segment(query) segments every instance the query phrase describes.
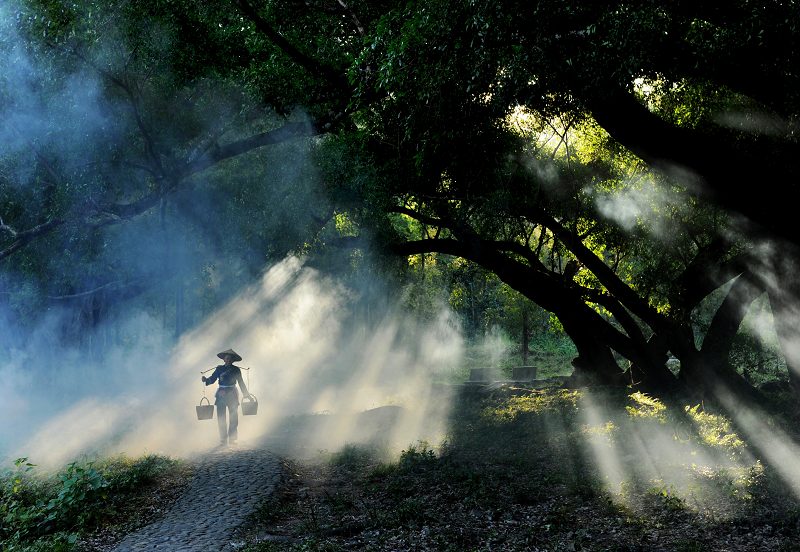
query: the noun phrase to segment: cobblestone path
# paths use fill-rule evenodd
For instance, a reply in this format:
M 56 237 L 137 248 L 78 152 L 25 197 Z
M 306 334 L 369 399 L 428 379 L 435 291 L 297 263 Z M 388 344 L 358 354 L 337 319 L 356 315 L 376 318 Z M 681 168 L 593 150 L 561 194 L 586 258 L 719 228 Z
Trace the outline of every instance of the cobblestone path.
M 256 449 L 233 449 L 216 451 L 202 457 L 188 489 L 163 518 L 128 535 L 119 544 L 113 552 L 155 551 L 160 550 L 172 552 L 200 552 L 234 550 L 231 542 L 236 530 L 257 505 L 274 492 L 283 475 L 283 467 L 278 457 L 264 450 Z

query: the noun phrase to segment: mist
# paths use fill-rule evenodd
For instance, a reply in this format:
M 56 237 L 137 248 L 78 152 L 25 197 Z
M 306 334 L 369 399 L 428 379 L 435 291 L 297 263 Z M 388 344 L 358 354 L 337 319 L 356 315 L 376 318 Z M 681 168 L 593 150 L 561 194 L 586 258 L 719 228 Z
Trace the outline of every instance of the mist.
M 307 415 L 328 415 L 330 420 L 303 437 L 305 448 L 331 450 L 344 444 L 379 439 L 375 444 L 387 451 L 397 451 L 422 439 L 436 444 L 444 438 L 448 397 L 431 384 L 439 373 L 450 370 L 462 360 L 463 342 L 457 322 L 446 311 L 431 324 L 420 324 L 401 314 L 397 307 L 387 309 L 373 325 L 359 321 L 350 308 L 356 292 L 306 266 L 299 258 L 291 257 L 265 271 L 261 280 L 239 293 L 168 349 L 162 348 L 157 332 L 150 332 L 151 342 L 139 342 L 129 350 L 111 350 L 97 368 L 101 376 L 87 380 L 78 353 L 62 350 L 49 357 L 48 363 L 60 358 L 57 374 L 46 386 L 29 370 L 21 388 L 4 388 L 1 402 L 5 419 L 12 414 L 16 424 L 3 424 L 7 458 L 25 456 L 42 465 L 56 466 L 84 454 L 151 453 L 186 456 L 204 451 L 216 444 L 216 421 L 197 421 L 193 407 L 205 396 L 213 402 L 214 386 L 207 387 L 200 382 L 201 372 L 221 363 L 215 355 L 230 346 L 244 358 L 241 365 L 249 390 L 260 402 L 257 416 L 240 416 L 240 441 L 252 445 L 276 437 L 287 417 Z M 380 434 L 367 432 L 357 417 L 363 411 L 392 406 L 390 415 L 381 420 Z M 152 321 L 141 319 L 130 322 L 146 328 Z M 6 365 L 2 369 L 6 374 L 15 367 Z
M 260 407 L 257 415 L 240 418 L 240 441 L 255 445 L 276 437 L 290 417 L 314 416 L 320 427 L 304 430 L 302 446 L 311 450 L 378 438 L 388 452 L 421 440 L 441 441 L 448 402 L 430 383 L 460 365 L 464 347 L 459 322 L 445 306 L 429 324 L 416 321 L 379 281 L 339 280 L 313 269 L 290 252 L 313 240 L 330 208 L 312 158 L 313 141 L 297 140 L 254 152 L 187 179 L 156 207 L 122 224 L 85 230 L 78 223 L 32 249 L 33 266 L 6 265 L 0 274 L 0 377 L 11 384 L 0 390 L 0 455 L 8 459 L 24 456 L 41 465 L 55 466 L 84 455 L 159 453 L 178 456 L 200 453 L 216 444 L 216 421 L 197 421 L 194 407 L 205 395 L 213 404 L 215 387 L 201 385 L 201 373 L 221 363 L 215 354 L 232 347 L 245 359 L 239 364 Z M 144 140 L 151 139 L 164 152 L 191 160 L 203 155 L 210 139 L 229 141 L 252 134 L 276 117 L 235 85 L 208 79 L 187 84 L 170 97 L 146 97 L 150 73 L 142 74 L 110 16 L 105 34 L 85 52 L 46 57 L 21 36 L 10 13 L 15 6 L 0 6 L 2 115 L 7 123 L 0 131 L 3 197 L 23 205 L 52 197 L 47 188 L 66 190 L 55 207 L 69 213 L 107 202 L 130 203 L 151 192 L 150 182 L 140 169 Z M 128 78 L 141 80 L 143 98 L 126 99 L 124 87 L 103 78 L 103 71 L 121 71 Z M 173 36 L 156 26 L 140 39 L 166 59 Z M 360 413 L 379 408 L 380 427 L 365 428 Z M 178 111 L 189 117 L 173 126 L 157 117 Z M 159 79 L 172 79 L 164 60 L 156 72 Z M 144 102 L 148 113 L 137 122 L 137 103 Z M 366 303 L 376 304 L 367 317 L 358 307 Z M 288 119 L 301 121 L 306 115 L 299 108 Z M 8 226 L 2 231 L 17 232 L 26 228 Z M 124 153 L 109 164 L 113 150 Z M 23 216 L 14 225 L 29 223 Z
M 644 512 L 647 507 L 647 496 L 679 501 L 688 510 L 724 519 L 742 509 L 741 501 L 764 468 L 757 457 L 761 452 L 757 446 L 754 451 L 742 441 L 722 416 L 705 411 L 700 405 L 685 405 L 683 415 L 675 410 L 670 413 L 658 398 L 640 393 L 629 394 L 629 405 L 625 414 L 608 408 L 602 395 L 586 390 L 579 398 L 586 454 L 592 460 L 604 490 L 613 502 L 634 512 Z M 762 440 L 772 443 L 780 442 L 780 432 L 764 431 Z M 720 482 L 724 482 L 732 492 L 726 492 Z M 783 474 L 796 468 L 780 468 Z M 769 454 L 768 460 L 776 459 L 776 454 Z

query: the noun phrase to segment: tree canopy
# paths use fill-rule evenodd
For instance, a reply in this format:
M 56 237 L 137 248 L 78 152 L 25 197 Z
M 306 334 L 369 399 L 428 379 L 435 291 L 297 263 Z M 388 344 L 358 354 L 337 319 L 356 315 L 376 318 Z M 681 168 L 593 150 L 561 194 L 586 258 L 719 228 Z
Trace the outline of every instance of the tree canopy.
M 793 277 L 798 261 L 793 199 L 800 167 L 798 148 L 800 10 L 796 2 L 733 3 L 622 1 L 607 3 L 554 2 L 354 1 L 210 1 L 199 5 L 178 0 L 119 2 L 21 0 L 2 9 L 4 72 L 0 93 L 6 126 L 0 163 L 0 260 L 6 264 L 5 286 L 15 295 L 35 281 L 39 298 L 72 296 L 98 289 L 129 295 L 152 289 L 167 271 L 179 289 L 204 270 L 204 260 L 235 250 L 238 270 L 252 271 L 294 249 L 345 258 L 353 249 L 367 249 L 388 258 L 436 253 L 472 261 L 557 317 L 579 352 L 574 364 L 579 374 L 605 381 L 634 381 L 653 386 L 688 384 L 701 390 L 721 383 L 746 395 L 753 390 L 728 362 L 733 340 L 750 303 L 767 292 L 792 378 L 798 373 L 796 314 L 800 290 Z M 725 294 L 700 332 L 694 314 L 712 292 L 722 288 Z M 678 380 L 664 365 L 669 352 L 682 361 Z M 174 243 L 193 243 L 185 263 L 176 258 Z M 155 238 L 143 248 L 133 225 Z M 131 265 L 130 257 L 172 260 Z

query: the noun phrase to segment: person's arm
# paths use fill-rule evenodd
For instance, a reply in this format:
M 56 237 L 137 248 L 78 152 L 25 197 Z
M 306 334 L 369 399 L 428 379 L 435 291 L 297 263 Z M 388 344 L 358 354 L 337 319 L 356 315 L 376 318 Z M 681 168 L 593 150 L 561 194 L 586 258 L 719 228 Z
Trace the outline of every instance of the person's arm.
M 220 369 L 219 367 L 216 367 L 214 371 L 211 376 L 207 378 L 205 376 L 201 379 L 206 385 L 207 386 L 213 384 L 217 379 L 219 377 Z
M 239 368 L 236 375 L 237 381 L 242 391 L 244 397 L 250 396 L 249 395 L 249 393 L 244 382 L 241 372 Z

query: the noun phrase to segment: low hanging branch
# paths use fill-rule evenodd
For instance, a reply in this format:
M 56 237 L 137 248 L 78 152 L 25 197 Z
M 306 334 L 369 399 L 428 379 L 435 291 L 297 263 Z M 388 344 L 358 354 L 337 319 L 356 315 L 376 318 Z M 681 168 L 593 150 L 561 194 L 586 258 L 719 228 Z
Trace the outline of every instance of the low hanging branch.
M 221 146 L 211 147 L 199 157 L 186 163 L 180 171 L 179 178 L 183 178 L 202 171 L 224 160 L 238 156 L 259 148 L 284 142 L 295 138 L 316 136 L 321 133 L 317 126 L 311 122 L 292 122 L 272 130 L 258 134 Z
M 7 258 L 35 240 L 52 232 L 58 228 L 69 223 L 75 224 L 94 229 L 126 221 L 147 211 L 158 204 L 163 195 L 161 192 L 155 192 L 145 196 L 134 202 L 122 204 L 109 204 L 95 208 L 88 212 L 84 212 L 70 216 L 51 220 L 23 231 L 16 231 L 5 225 L 12 232 L 13 240 L 10 244 L 0 251 L 0 260 Z
M 24 231 L 14 232 L 14 241 L 9 245 L 0 251 L 0 260 L 5 259 L 27 245 L 35 239 L 39 237 L 47 234 L 66 223 L 67 221 L 63 219 L 55 219 L 46 222 Z M 5 224 L 4 227 L 8 228 Z
M 279 128 L 252 136 L 208 151 L 202 157 L 186 163 L 178 174 L 168 179 L 169 184 L 130 203 L 117 203 L 102 205 L 76 215 L 51 220 L 24 231 L 17 230 L 0 220 L 0 231 L 10 234 L 14 241 L 0 251 L 0 260 L 7 258 L 37 239 L 68 223 L 74 223 L 95 229 L 123 222 L 142 214 L 159 204 L 160 200 L 177 189 L 185 178 L 202 171 L 226 159 L 238 156 L 259 148 L 287 141 L 294 138 L 314 136 L 319 133 L 315 126 L 309 122 L 287 123 Z
M 14 228 L 8 225 L 3 221 L 2 217 L 0 217 L 0 231 L 6 232 L 10 234 L 13 238 L 17 238 L 18 233 Z
M 586 305 L 576 290 L 566 288 L 555 275 L 547 271 L 538 270 L 510 257 L 503 252 L 508 249 L 508 243 L 498 244 L 477 238 L 473 240 L 446 238 L 407 241 L 393 244 L 387 247 L 390 253 L 406 256 L 424 253 L 442 253 L 462 258 L 479 264 L 495 273 L 504 282 L 544 308 L 560 318 L 564 317 L 574 321 L 580 320 L 580 326 L 593 328 L 595 334 L 628 359 L 637 360 L 642 356 L 632 339 L 615 328 Z

